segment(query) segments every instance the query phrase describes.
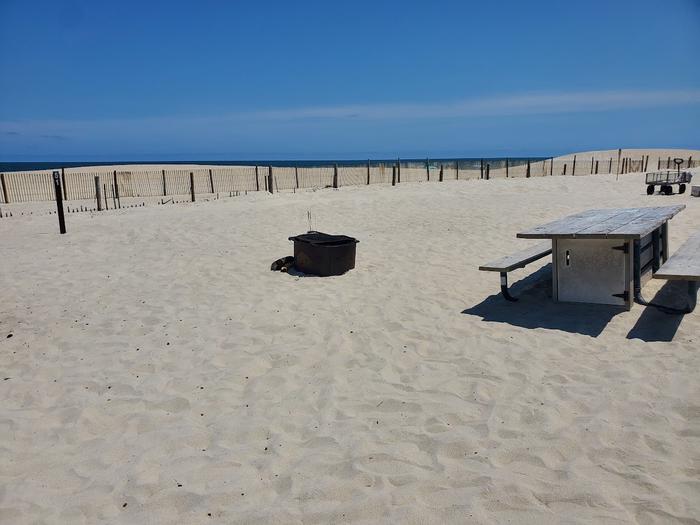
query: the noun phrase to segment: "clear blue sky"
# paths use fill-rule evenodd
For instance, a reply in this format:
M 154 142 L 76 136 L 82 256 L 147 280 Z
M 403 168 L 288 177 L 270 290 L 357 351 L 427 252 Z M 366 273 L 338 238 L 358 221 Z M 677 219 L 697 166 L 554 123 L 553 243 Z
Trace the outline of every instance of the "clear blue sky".
M 0 0 L 0 160 L 275 159 L 522 155 L 547 155 L 587 149 L 627 147 L 700 147 L 700 0 L 653 0 L 388 2 L 276 1 L 67 1 Z

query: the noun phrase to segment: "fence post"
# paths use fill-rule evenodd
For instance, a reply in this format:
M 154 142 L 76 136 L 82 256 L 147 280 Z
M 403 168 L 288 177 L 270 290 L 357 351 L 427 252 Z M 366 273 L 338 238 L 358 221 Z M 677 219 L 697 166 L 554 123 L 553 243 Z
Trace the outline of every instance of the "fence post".
M 550 160 L 550 176 L 553 176 L 553 169 L 554 163 L 554 159 L 553 156 Z
M 255 169 L 256 188 L 256 191 L 260 191 L 259 182 L 259 176 L 258 167 L 256 164 Z
M 455 162 L 456 168 L 456 180 L 459 180 L 459 161 L 457 158 Z
M 273 175 L 272 166 L 268 166 L 268 189 L 271 194 L 275 193 L 274 192 L 273 185 Z
M 599 162 L 597 159 L 595 162 L 595 174 L 598 174 L 599 168 Z
M 338 168 L 337 164 L 334 164 L 333 184 L 333 188 L 337 189 L 338 187 Z
M 485 176 L 486 180 L 490 180 L 490 163 L 487 163 L 486 166 L 486 171 Z
M 592 157 L 591 162 L 591 169 L 590 174 L 593 174 L 594 168 L 594 157 Z
M 620 167 L 621 155 L 621 149 L 618 149 L 618 154 L 617 165 L 616 174 L 619 175 L 621 166 Z
M 101 190 L 100 177 L 101 176 L 97 175 L 94 177 L 95 187 L 95 192 L 97 204 L 97 209 L 98 211 L 102 211 L 102 205 Z
M 61 182 L 59 177 L 59 173 L 56 169 L 53 172 L 53 178 L 55 194 L 59 224 L 59 228 L 60 234 L 65 234 L 66 230 L 64 212 L 63 206 L 62 189 Z
M 427 180 L 429 183 L 430 179 L 430 175 L 429 160 L 430 159 L 426 158 L 426 170 Z
M 167 194 L 167 189 L 166 182 L 165 171 L 163 168 L 162 173 L 162 180 L 163 192 L 163 196 L 166 196 Z
M 575 175 L 576 159 L 577 158 L 576 155 L 574 155 L 572 168 L 572 172 L 571 175 L 573 176 Z
M 370 161 L 368 158 L 367 165 L 367 185 L 371 184 L 370 183 Z
M 441 164 L 440 167 L 439 178 L 439 182 L 443 182 L 444 168 L 443 164 Z
M 195 196 L 194 179 L 193 172 L 190 172 L 190 188 L 191 198 L 191 202 L 195 202 Z
M 118 206 L 120 210 L 121 208 L 119 189 L 117 179 L 117 173 L 115 169 L 113 172 L 113 179 L 114 183 L 113 190 L 115 201 L 116 201 L 115 206 L 116 207 L 118 202 Z
M 567 167 L 567 163 L 564 163 L 563 170 L 563 175 L 566 175 Z
M 298 170 L 298 166 L 295 166 L 295 177 L 296 187 L 298 190 L 299 186 Z
M 8 194 L 5 179 L 5 175 L 4 173 L 0 173 L 0 184 L 2 191 L 3 198 L 5 203 L 9 203 Z
M 209 169 L 210 188 L 212 194 L 215 193 L 214 190 L 213 178 L 212 173 L 212 169 Z
M 506 178 L 510 177 L 509 176 L 509 160 L 510 159 L 506 158 Z
M 530 159 L 527 160 L 527 165 L 526 178 L 530 178 L 531 174 L 531 166 Z
M 395 186 L 396 182 L 396 165 L 392 165 L 392 186 Z
M 64 200 L 68 200 L 65 173 L 63 166 L 61 169 L 61 176 L 62 186 L 63 198 Z
M 484 177 L 484 164 L 483 157 L 480 162 L 480 179 L 483 179 Z
M 397 158 L 397 183 L 400 183 L 401 181 L 401 165 L 400 158 Z
M 105 206 L 106 210 L 109 210 L 108 203 L 108 193 L 106 187 L 106 183 L 103 184 L 103 189 Z

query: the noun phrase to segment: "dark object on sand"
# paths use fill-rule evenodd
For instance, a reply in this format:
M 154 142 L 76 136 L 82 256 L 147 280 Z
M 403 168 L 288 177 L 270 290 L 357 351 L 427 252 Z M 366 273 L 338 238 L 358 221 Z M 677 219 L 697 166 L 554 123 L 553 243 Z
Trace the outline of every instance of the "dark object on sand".
M 355 267 L 356 245 L 359 241 L 354 238 L 343 235 L 331 235 L 315 231 L 309 231 L 308 233 L 288 238 L 294 242 L 294 264 L 296 269 L 304 273 L 321 276 L 340 275 Z
M 660 186 L 659 193 L 669 195 L 673 193 L 672 185 L 679 184 L 678 193 L 683 194 L 686 189 L 686 184 L 690 183 L 692 179 L 692 173 L 685 171 L 681 172 L 680 167 L 684 159 L 677 158 L 673 160 L 677 167 L 677 169 L 675 173 L 670 170 L 646 173 L 647 195 L 652 195 L 655 191 L 655 186 Z
M 294 256 L 288 256 L 277 260 L 272 263 L 271 267 L 271 271 L 276 271 L 287 272 L 289 268 L 294 265 Z

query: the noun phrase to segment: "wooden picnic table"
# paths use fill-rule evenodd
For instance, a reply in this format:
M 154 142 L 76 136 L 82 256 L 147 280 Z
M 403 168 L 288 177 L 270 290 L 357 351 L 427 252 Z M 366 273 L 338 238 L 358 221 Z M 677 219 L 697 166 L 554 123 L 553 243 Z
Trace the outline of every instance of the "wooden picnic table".
M 670 206 L 622 209 L 595 209 L 582 212 L 517 233 L 518 238 L 552 239 L 553 265 L 553 295 L 555 300 L 620 305 L 630 308 L 634 300 L 640 298 L 642 279 L 653 274 L 668 257 L 668 221 L 685 208 L 685 204 Z

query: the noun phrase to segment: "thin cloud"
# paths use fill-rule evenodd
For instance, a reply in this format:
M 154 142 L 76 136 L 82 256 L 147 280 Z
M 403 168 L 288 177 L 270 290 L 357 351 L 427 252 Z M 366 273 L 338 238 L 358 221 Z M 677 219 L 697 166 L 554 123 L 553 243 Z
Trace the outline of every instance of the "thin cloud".
M 580 92 L 564 93 L 542 93 L 472 98 L 456 102 L 427 104 L 392 104 L 327 106 L 261 111 L 250 113 L 260 118 L 272 120 L 322 119 L 404 119 L 449 118 L 485 116 L 503 116 L 533 114 L 567 113 L 587 111 L 605 111 L 637 108 L 695 104 L 700 103 L 700 88 L 689 90 Z
M 157 133 L 163 135 L 185 133 L 220 126 L 221 131 L 241 128 L 236 125 L 268 124 L 303 121 L 374 121 L 381 120 L 388 121 L 482 117 L 503 117 L 521 115 L 556 114 L 695 105 L 700 103 L 700 89 L 645 91 L 639 90 L 551 93 L 532 93 L 485 97 L 474 97 L 452 102 L 400 104 L 357 104 L 241 111 L 208 116 L 176 115 L 164 117 L 155 117 L 65 120 L 17 120 L 0 122 L 0 132 L 7 135 L 21 132 L 26 135 L 41 134 L 45 138 L 61 140 L 95 134 L 128 133 L 133 136 L 141 134 L 147 136 Z

